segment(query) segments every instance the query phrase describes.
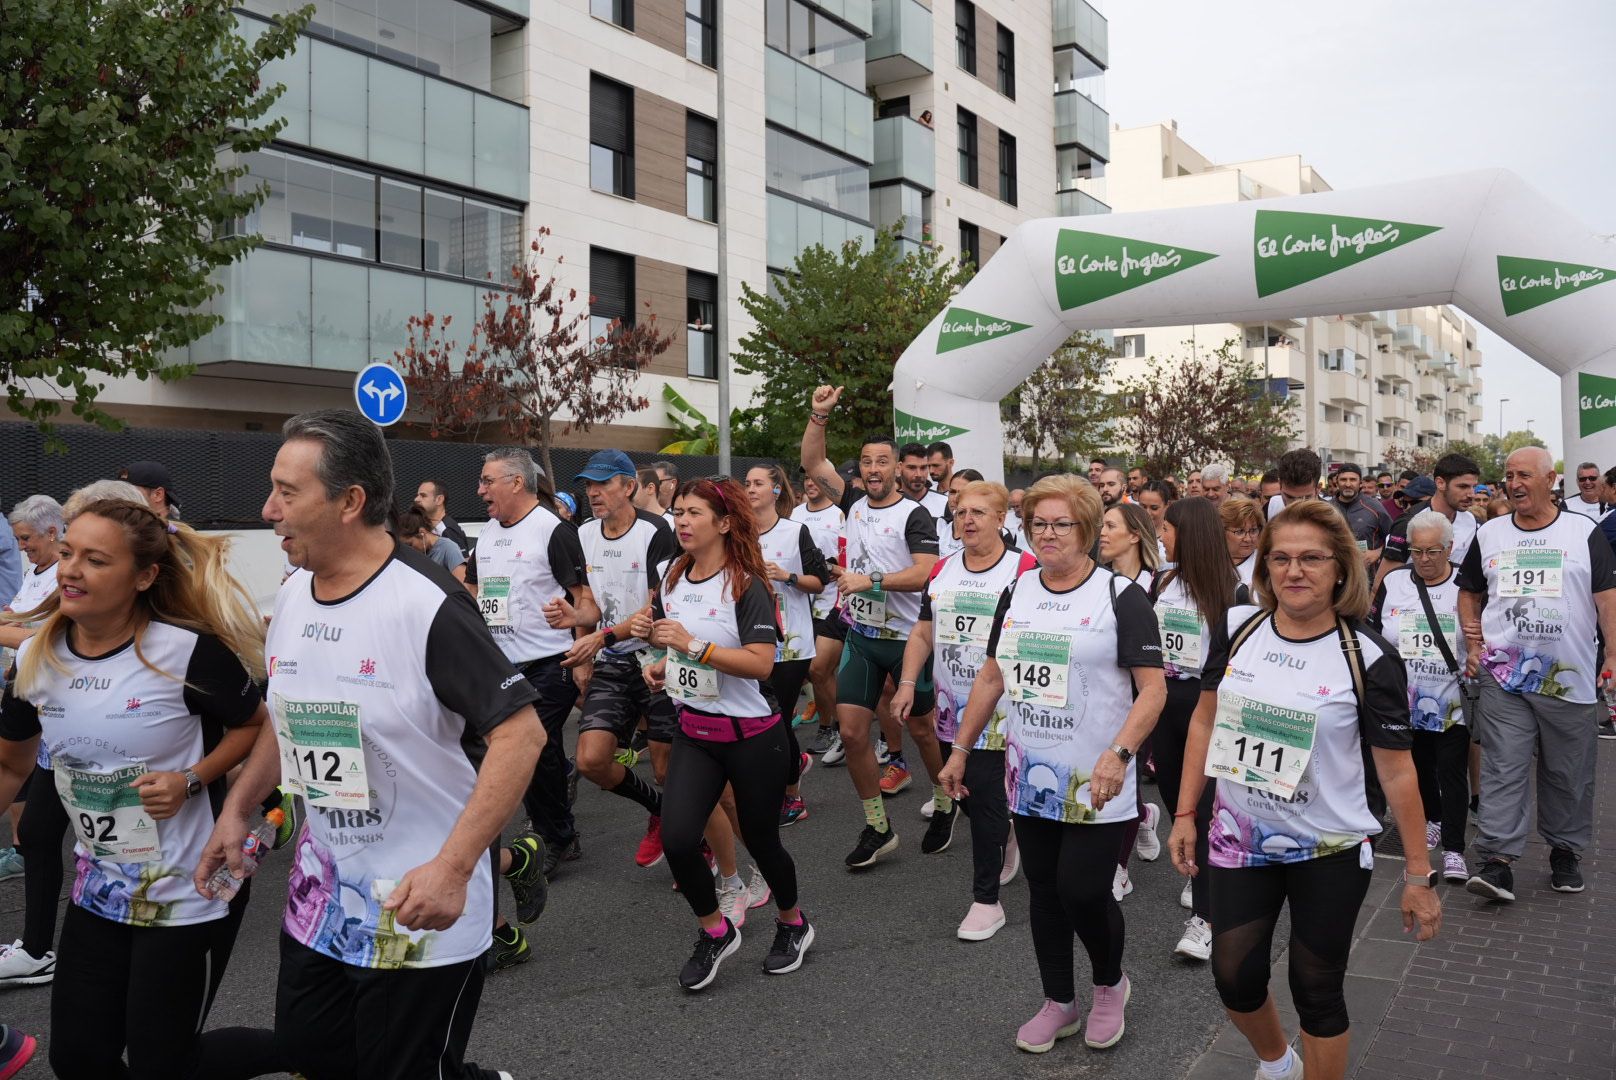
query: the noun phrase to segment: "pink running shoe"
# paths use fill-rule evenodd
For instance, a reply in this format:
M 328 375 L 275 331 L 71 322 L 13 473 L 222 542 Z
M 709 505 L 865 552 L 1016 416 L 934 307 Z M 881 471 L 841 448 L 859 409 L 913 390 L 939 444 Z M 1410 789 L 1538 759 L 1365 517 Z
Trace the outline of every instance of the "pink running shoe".
M 1064 1005 L 1046 999 L 1038 1013 L 1018 1030 L 1016 1044 L 1019 1049 L 1031 1053 L 1044 1053 L 1050 1050 L 1059 1039 L 1076 1034 L 1082 1024 L 1082 1013 L 1076 1002 Z
M 1125 1029 L 1124 1011 L 1131 992 L 1131 985 L 1125 974 L 1116 987 L 1095 986 L 1093 992 L 1093 1003 L 1085 1031 L 1085 1043 L 1093 1049 L 1104 1049 L 1115 1045 L 1122 1037 Z

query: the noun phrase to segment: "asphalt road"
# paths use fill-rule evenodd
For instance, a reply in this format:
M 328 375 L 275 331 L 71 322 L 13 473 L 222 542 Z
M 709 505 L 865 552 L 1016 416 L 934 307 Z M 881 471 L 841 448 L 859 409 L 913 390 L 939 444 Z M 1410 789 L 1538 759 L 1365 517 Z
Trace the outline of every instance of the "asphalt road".
M 1186 913 L 1176 904 L 1181 882 L 1166 859 L 1134 864 L 1135 892 L 1123 902 L 1128 938 L 1125 967 L 1134 984 L 1124 1040 L 1109 1051 L 1091 1051 L 1075 1036 L 1041 1057 L 1016 1050 L 1014 1032 L 1042 1003 L 1028 930 L 1026 882 L 1020 876 L 1003 893 L 1009 922 L 990 942 L 962 943 L 953 934 L 970 901 L 969 826 L 962 821 L 949 852 L 921 856 L 923 782 L 887 802 L 902 841 L 898 856 L 856 876 L 842 867 L 863 823 L 846 771 L 816 765 L 803 784 L 811 816 L 786 831 L 787 845 L 797 862 L 803 903 L 818 936 L 803 968 L 790 976 L 766 977 L 760 967 L 772 937 L 771 908 L 756 909 L 743 930 L 743 945 L 707 991 L 693 996 L 679 989 L 675 978 L 694 941 L 695 923 L 664 865 L 641 871 L 631 859 L 645 822 L 642 810 L 583 781 L 576 804 L 585 855 L 557 873 L 546 914 L 528 930 L 534 958 L 488 979 L 469 1055 L 485 1067 L 509 1070 L 519 1080 L 551 1076 L 784 1078 L 879 1075 L 886 1078 L 1023 1077 L 1180 1077 L 1216 1036 L 1223 1019 L 1207 966 L 1190 964 L 1172 955 Z M 270 1025 L 273 1011 L 276 939 L 287 871 L 274 859 L 264 869 L 208 1026 Z M 44 1049 L 49 1040 L 49 988 L 0 991 L 0 1020 L 40 1037 L 42 1051 L 23 1076 L 48 1074 Z M 20 879 L 0 885 L 0 941 L 21 936 L 23 889 Z M 1077 942 L 1079 986 L 1085 983 L 1087 960 Z

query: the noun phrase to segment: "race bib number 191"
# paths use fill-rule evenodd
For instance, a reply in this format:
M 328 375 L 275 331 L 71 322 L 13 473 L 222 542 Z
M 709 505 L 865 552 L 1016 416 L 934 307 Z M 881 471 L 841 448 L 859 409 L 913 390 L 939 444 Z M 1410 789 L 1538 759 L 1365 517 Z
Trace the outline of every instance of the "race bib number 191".
M 272 694 L 274 713 L 281 744 L 283 782 L 303 795 L 310 805 L 334 808 L 369 809 L 370 801 L 358 703 L 335 701 L 294 701 Z
M 1562 596 L 1563 553 L 1558 550 L 1550 550 L 1526 548 L 1500 552 L 1497 557 L 1497 571 L 1500 597 L 1527 597 L 1558 598 Z

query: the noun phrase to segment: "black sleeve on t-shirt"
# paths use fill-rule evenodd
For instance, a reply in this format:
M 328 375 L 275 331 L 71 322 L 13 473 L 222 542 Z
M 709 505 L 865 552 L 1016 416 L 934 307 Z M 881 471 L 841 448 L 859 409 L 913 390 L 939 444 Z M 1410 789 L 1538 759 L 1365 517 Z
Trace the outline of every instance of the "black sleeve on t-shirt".
M 465 583 L 473 585 L 478 584 L 478 562 L 475 551 L 474 545 L 467 557 L 465 565 Z
M 42 730 L 36 707 L 15 694 L 16 668 L 13 663 L 6 677 L 6 686 L 0 698 L 0 739 L 15 742 L 25 742 L 34 737 L 40 735 Z
M 1163 666 L 1159 625 L 1148 596 L 1137 583 L 1130 583 L 1117 595 L 1116 612 L 1118 647 L 1118 666 L 1126 668 L 1151 667 L 1159 668 Z
M 230 729 L 241 726 L 255 714 L 262 699 L 262 693 L 237 657 L 216 637 L 210 634 L 200 634 L 195 642 L 185 678 L 184 700 L 191 713 Z
M 823 586 L 830 583 L 829 571 L 823 554 L 815 543 L 808 528 L 799 523 L 799 553 L 804 575 L 818 578 Z
M 1362 737 L 1372 746 L 1392 750 L 1409 750 L 1414 742 L 1408 699 L 1406 667 L 1393 647 L 1376 633 L 1359 628 L 1359 635 L 1373 641 L 1379 646 L 1381 655 L 1365 672 L 1365 700 L 1360 709 L 1360 724 Z
M 522 707 L 537 701 L 537 694 L 526 679 L 521 676 L 495 644 L 473 600 L 463 588 L 447 594 L 434 615 L 428 633 L 425 652 L 425 672 L 436 696 L 445 706 L 464 717 L 470 729 L 485 737 Z
M 742 645 L 761 643 L 772 645 L 784 638 L 776 620 L 776 608 L 772 591 L 761 579 L 752 578 L 735 607 L 737 630 Z
M 1472 540 L 1461 565 L 1456 583 L 1461 591 L 1477 594 L 1485 596 L 1488 591 L 1488 583 L 1482 565 L 1478 533 Z
M 570 590 L 587 584 L 587 562 L 576 526 L 564 519 L 553 529 L 549 540 L 547 552 L 553 576 L 563 588 Z
M 1410 511 L 1402 515 L 1390 526 L 1382 552 L 1382 559 L 1391 563 L 1404 563 L 1408 561 L 1408 528 L 1414 513 Z M 1428 504 L 1423 504 L 1421 510 Z
M 843 477 L 843 492 L 838 504 L 845 517 L 850 515 L 853 505 L 868 494 L 863 490 L 857 487 Z
M 653 524 L 655 530 L 647 548 L 648 588 L 656 588 L 657 580 L 655 568 L 662 563 L 676 557 L 681 552 L 676 538 L 665 518 L 639 510 L 639 516 Z
M 1616 587 L 1616 555 L 1600 528 L 1596 527 L 1589 531 L 1588 538 L 1592 591 L 1596 594 Z
M 924 506 L 916 503 L 911 511 L 905 526 L 905 539 L 910 554 L 939 554 L 939 545 L 935 520 Z
M 653 620 L 659 620 L 667 617 L 662 598 L 662 592 L 659 580 L 653 587 L 653 591 L 651 604 L 652 608 L 652 616 Z

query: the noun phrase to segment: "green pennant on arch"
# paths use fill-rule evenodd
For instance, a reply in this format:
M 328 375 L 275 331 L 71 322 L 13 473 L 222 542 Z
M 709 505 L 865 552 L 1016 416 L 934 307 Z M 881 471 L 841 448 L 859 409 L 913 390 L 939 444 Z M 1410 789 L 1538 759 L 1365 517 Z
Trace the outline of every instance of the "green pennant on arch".
M 1399 248 L 1435 232 L 1442 227 L 1372 218 L 1282 211 L 1257 210 L 1254 231 L 1254 256 L 1256 287 L 1260 298 L 1293 288 Z
M 1066 310 L 1096 302 L 1127 291 L 1145 286 L 1215 258 L 1216 254 L 1155 242 L 1100 233 L 1063 229 L 1058 233 L 1055 256 L 1056 291 L 1060 308 Z

